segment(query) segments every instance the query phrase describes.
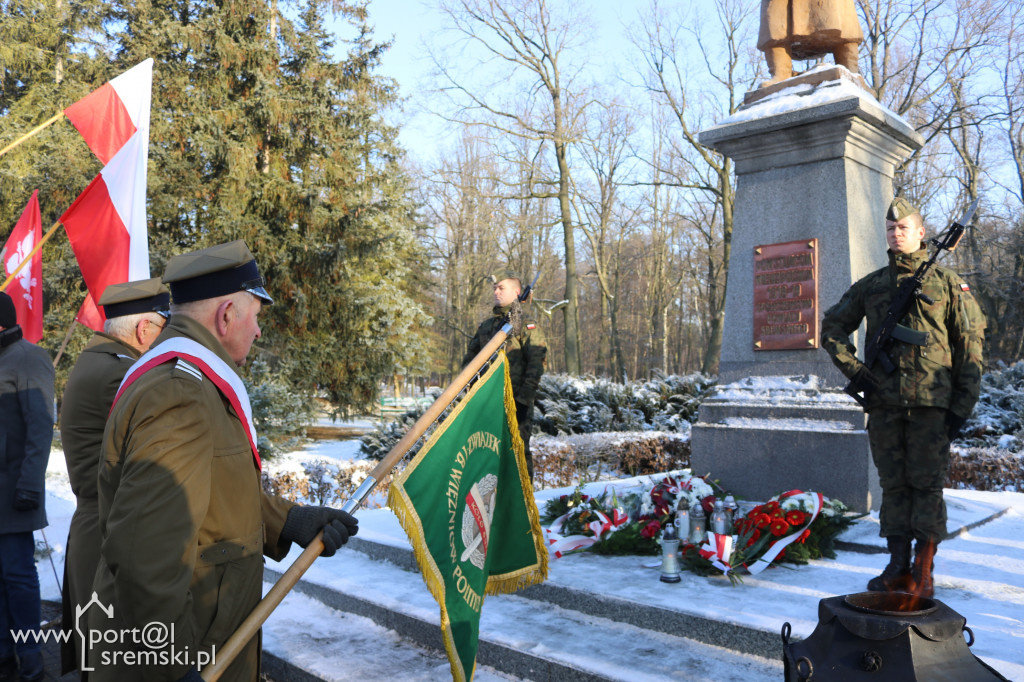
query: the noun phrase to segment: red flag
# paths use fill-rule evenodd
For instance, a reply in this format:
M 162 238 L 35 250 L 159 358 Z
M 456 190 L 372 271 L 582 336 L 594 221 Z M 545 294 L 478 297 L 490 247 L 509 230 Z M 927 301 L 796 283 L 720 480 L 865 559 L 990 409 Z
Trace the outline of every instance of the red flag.
M 91 329 L 98 331 L 102 330 L 105 321 L 105 317 L 102 311 L 94 301 L 90 292 L 79 310 L 74 319 L 81 324 Z
M 64 114 L 79 131 L 94 154 L 106 165 L 123 146 L 139 129 L 143 117 L 148 128 L 153 59 L 148 59 L 128 71 L 118 76 L 64 110 Z
M 101 171 L 61 217 L 90 294 L 76 319 L 96 330 L 102 329 L 103 314 L 95 305 L 108 285 L 150 277 L 145 210 L 147 171 L 151 74 L 152 60 L 148 60 L 119 78 L 133 74 L 133 95 L 142 107 L 133 120 L 136 131 L 116 151 Z M 140 82 L 139 69 L 145 82 Z
M 39 249 L 30 261 L 8 285 L 6 291 L 13 299 L 19 324 L 22 328 L 24 338 L 32 343 L 36 343 L 41 340 L 43 327 L 42 274 L 42 253 Z M 0 254 L 5 279 L 22 263 L 42 237 L 41 218 L 36 189 L 32 195 Z

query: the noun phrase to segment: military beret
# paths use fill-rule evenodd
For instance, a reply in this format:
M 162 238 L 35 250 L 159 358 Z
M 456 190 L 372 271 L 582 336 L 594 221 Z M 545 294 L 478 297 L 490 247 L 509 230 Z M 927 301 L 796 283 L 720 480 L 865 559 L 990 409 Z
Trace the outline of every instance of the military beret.
M 889 207 L 886 215 L 886 219 L 893 222 L 897 222 L 909 215 L 918 214 L 919 210 L 905 198 L 897 195 L 892 201 Z
M 240 291 L 248 291 L 269 306 L 274 301 L 266 291 L 264 279 L 260 273 L 254 257 L 242 239 L 171 257 L 162 281 L 169 286 L 174 303 L 184 303 L 218 297 Z
M 13 300 L 6 292 L 0 291 L 0 327 L 7 328 L 13 327 L 17 325 L 17 315 Z
M 104 309 L 104 313 L 108 319 L 134 314 L 148 312 L 155 312 L 165 317 L 169 315 L 170 297 L 170 291 L 161 283 L 160 278 L 152 278 L 141 280 L 107 286 L 98 302 Z
M 499 270 L 490 275 L 491 282 L 495 284 L 507 279 L 514 279 L 522 284 L 522 280 L 515 271 L 508 269 Z

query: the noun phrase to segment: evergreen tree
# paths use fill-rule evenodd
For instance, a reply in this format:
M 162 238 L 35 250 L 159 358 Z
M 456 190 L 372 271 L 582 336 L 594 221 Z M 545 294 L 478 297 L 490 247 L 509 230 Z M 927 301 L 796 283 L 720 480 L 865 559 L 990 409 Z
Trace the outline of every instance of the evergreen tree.
M 378 384 L 396 371 L 421 369 L 419 327 L 427 321 L 415 299 L 420 256 L 416 222 L 394 129 L 383 122 L 382 111 L 398 104 L 394 83 L 374 73 L 386 45 L 374 42 L 368 30 L 366 5 L 309 0 L 280 9 L 274 0 L 157 0 L 141 3 L 121 1 L 79 5 L 84 21 L 65 21 L 63 34 L 68 60 L 63 83 L 53 77 L 54 62 L 28 48 L 46 33 L 60 34 L 53 23 L 33 34 L 32 21 L 48 18 L 10 2 L 2 9 L 24 11 L 24 18 L 5 12 L 3 29 L 21 42 L 0 49 L 3 71 L 0 111 L 5 140 L 32 126 L 147 57 L 155 58 L 151 123 L 148 204 L 151 269 L 159 275 L 169 255 L 243 237 L 255 253 L 279 303 L 260 316 L 265 336 L 256 347 L 301 390 L 323 390 L 342 409 L 364 406 L 375 397 Z M 35 183 L 42 189 L 41 200 L 54 206 L 44 220 L 57 217 L 99 170 L 99 164 L 69 125 L 25 147 L 20 157 L 0 159 L 0 213 L 7 233 Z M 69 320 L 81 302 L 83 288 L 65 239 L 55 240 L 51 260 L 61 259 L 61 275 L 47 264 L 45 280 L 62 282 L 48 303 Z M 324 23 L 331 11 L 341 12 L 356 35 L 340 58 Z M 58 346 L 63 332 L 48 328 L 47 345 Z

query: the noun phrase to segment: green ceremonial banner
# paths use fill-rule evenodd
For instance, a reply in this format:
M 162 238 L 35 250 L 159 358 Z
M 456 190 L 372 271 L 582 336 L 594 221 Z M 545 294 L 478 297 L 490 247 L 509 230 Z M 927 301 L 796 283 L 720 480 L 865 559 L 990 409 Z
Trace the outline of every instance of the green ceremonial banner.
M 480 615 L 485 594 L 510 593 L 547 579 L 547 555 L 517 425 L 505 354 L 501 351 L 488 369 L 435 432 L 402 474 L 396 477 L 389 490 L 388 503 L 409 536 L 425 582 L 440 606 L 441 626 L 454 681 L 472 680 L 478 645 Z

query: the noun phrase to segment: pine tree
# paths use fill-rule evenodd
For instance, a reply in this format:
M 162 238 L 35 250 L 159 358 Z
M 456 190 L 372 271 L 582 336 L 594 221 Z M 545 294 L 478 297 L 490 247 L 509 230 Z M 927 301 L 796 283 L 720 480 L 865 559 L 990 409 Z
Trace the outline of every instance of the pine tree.
M 297 6 L 294 20 L 280 13 L 275 2 L 190 2 L 165 0 L 147 5 L 123 4 L 120 17 L 127 29 L 118 37 L 120 60 L 133 63 L 151 55 L 156 58 L 150 180 L 151 248 L 163 259 L 171 253 L 243 237 L 257 257 L 279 304 L 264 312 L 261 352 L 285 367 L 297 388 L 322 391 L 341 408 L 364 406 L 376 396 L 379 382 L 400 368 L 416 369 L 417 330 L 427 319 L 412 299 L 414 267 L 420 256 L 408 186 L 400 169 L 396 130 L 384 124 L 381 111 L 396 104 L 395 83 L 374 74 L 385 46 L 373 41 L 366 26 L 366 7 L 310 0 Z M 336 6 L 358 35 L 340 60 L 323 21 Z
M 64 12 L 31 4 L 0 0 L 3 44 L 0 48 L 0 140 L 11 139 L 143 59 L 154 57 L 148 192 L 149 231 L 152 273 L 159 275 L 170 255 L 242 237 L 254 252 L 279 303 L 260 316 L 264 334 L 257 350 L 300 389 L 324 391 L 342 409 L 364 406 L 376 396 L 378 385 L 397 371 L 422 370 L 420 329 L 428 320 L 414 299 L 422 285 L 415 279 L 423 270 L 414 211 L 394 129 L 383 122 L 383 111 L 398 104 L 395 83 L 374 73 L 387 46 L 374 41 L 368 28 L 366 5 L 309 0 L 279 8 L 276 0 L 167 0 L 70 3 Z M 101 168 L 73 128 L 65 123 L 0 161 L 0 234 L 8 233 L 34 186 L 40 187 L 45 222 L 52 223 Z M 46 344 L 55 349 L 85 293 L 65 238 L 55 239 L 43 254 L 49 311 Z M 345 17 L 355 35 L 340 58 L 324 21 L 334 11 Z

